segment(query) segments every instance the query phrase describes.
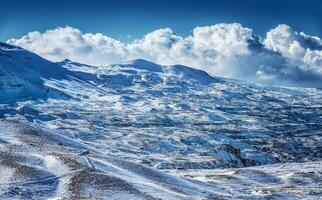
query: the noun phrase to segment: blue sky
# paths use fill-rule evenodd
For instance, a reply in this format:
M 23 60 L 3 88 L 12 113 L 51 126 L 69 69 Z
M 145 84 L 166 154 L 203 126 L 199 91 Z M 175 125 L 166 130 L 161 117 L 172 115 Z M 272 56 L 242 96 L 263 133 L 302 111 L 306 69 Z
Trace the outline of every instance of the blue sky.
M 99 32 L 125 42 L 131 41 L 134 38 L 140 38 L 145 34 L 156 29 L 168 27 L 172 29 L 178 34 L 184 36 L 189 35 L 194 27 L 222 23 L 228 23 L 237 22 L 246 27 L 251 27 L 255 33 L 262 36 L 272 28 L 279 24 L 285 23 L 295 28 L 296 30 L 303 31 L 311 35 L 321 36 L 322 32 L 322 1 L 314 1 L 310 0 L 302 1 L 295 1 L 273 0 L 267 1 L 243 0 L 227 0 L 223 1 L 205 0 L 148 0 L 135 1 L 127 0 L 110 1 L 88 0 L 57 0 L 53 1 L 35 0 L 0 0 L 1 5 L 0 10 L 0 40 L 5 41 L 10 38 L 15 38 L 20 37 L 31 31 L 43 31 L 57 27 L 63 27 L 67 25 L 78 28 L 84 32 Z

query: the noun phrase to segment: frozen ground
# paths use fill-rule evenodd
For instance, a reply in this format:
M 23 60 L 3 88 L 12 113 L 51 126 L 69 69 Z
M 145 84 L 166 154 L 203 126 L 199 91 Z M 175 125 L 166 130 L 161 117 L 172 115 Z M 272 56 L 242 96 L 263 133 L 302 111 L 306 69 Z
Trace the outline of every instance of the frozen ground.
M 0 199 L 46 199 L 50 198 L 129 199 L 266 199 L 282 198 L 289 199 L 319 199 L 322 195 L 322 160 L 322 91 L 318 88 L 295 88 L 258 86 L 239 81 L 213 77 L 204 72 L 183 66 L 162 66 L 142 60 L 137 60 L 105 67 L 100 67 L 85 65 L 66 60 L 59 63 L 52 63 L 20 48 L 0 43 Z

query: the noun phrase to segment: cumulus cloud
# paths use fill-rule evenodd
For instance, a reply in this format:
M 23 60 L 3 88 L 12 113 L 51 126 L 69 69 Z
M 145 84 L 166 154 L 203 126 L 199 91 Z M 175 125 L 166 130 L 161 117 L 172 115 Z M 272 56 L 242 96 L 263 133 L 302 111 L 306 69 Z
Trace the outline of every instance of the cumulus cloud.
M 19 39 L 11 39 L 6 42 L 17 45 L 25 48 L 53 61 L 59 61 L 65 58 L 81 62 L 94 64 L 97 65 L 102 65 L 107 64 L 110 62 L 117 62 L 126 58 L 125 45 L 119 41 L 113 39 L 100 33 L 93 34 L 89 33 L 84 34 L 78 29 L 70 27 L 63 28 L 58 28 L 41 33 L 37 31 L 31 32 Z
M 286 25 L 280 25 L 272 30 L 268 32 L 264 44 L 270 49 L 281 54 L 289 61 L 290 67 L 297 67 L 301 70 L 309 73 L 310 72 L 322 76 L 322 41 L 320 38 L 307 35 L 302 32 L 299 33 L 295 31 L 290 27 Z
M 269 31 L 263 39 L 253 33 L 252 29 L 244 27 L 236 22 L 232 24 L 219 24 L 194 28 L 192 34 L 187 37 L 178 36 L 170 28 L 159 29 L 147 34 L 143 37 L 126 44 L 100 33 L 83 33 L 78 29 L 70 27 L 58 28 L 44 32 L 31 32 L 19 39 L 10 39 L 7 43 L 18 45 L 35 52 L 53 61 L 59 61 L 65 58 L 89 64 L 104 65 L 139 58 L 145 59 L 166 65 L 181 64 L 204 70 L 211 74 L 249 80 L 257 82 L 270 83 L 297 84 L 308 86 L 319 86 L 322 82 L 322 39 L 296 31 L 286 25 L 280 25 Z

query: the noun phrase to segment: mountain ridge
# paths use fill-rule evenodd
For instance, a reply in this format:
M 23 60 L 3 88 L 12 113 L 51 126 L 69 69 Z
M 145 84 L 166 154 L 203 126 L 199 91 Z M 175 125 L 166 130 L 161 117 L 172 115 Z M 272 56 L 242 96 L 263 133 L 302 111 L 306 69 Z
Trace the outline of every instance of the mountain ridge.
M 89 198 L 134 199 L 207 199 L 211 198 L 232 199 L 253 199 L 285 197 L 294 199 L 315 198 L 322 191 L 317 188 L 321 181 L 322 91 L 314 88 L 287 88 L 267 86 L 259 86 L 241 81 L 209 76 L 206 72 L 184 66 L 163 66 L 143 60 L 136 60 L 108 66 L 93 66 L 82 64 L 69 60 L 53 63 L 20 48 L 0 43 L 0 169 L 0 198 L 7 199 Z M 300 169 L 294 169 L 298 165 L 304 166 Z M 305 183 L 307 187 L 301 187 L 301 183 Z

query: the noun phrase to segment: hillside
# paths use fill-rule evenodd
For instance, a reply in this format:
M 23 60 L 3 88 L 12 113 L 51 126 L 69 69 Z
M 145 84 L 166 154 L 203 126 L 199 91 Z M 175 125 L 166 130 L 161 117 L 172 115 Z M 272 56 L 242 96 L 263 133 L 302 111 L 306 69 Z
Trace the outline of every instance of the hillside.
M 214 77 L 203 71 L 180 65 L 164 66 L 140 59 L 108 66 L 91 66 L 69 60 L 53 63 L 19 47 L 0 42 L 0 199 L 45 199 L 57 197 L 67 198 L 152 199 L 210 199 L 214 198 L 229 199 L 234 198 L 241 199 L 288 198 L 293 199 L 314 198 L 321 194 L 322 170 L 322 90 L 315 88 L 290 88 L 274 86 L 259 86 L 236 80 Z

